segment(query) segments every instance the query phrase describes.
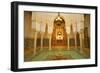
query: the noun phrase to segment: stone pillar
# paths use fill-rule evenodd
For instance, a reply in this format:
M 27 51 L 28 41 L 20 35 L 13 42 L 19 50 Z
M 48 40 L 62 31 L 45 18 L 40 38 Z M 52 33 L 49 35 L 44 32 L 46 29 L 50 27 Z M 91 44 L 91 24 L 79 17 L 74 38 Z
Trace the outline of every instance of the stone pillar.
M 49 37 L 49 52 L 51 49 L 51 34 Z
M 80 33 L 80 52 L 82 52 L 82 35 Z
M 75 31 L 75 50 L 77 47 L 77 33 Z
M 84 44 L 83 42 L 85 41 L 83 41 L 84 37 L 84 35 L 81 30 L 80 37 L 80 52 L 82 53 L 83 52 Z
M 41 52 L 43 49 L 43 34 L 41 32 Z
M 34 39 L 34 57 L 36 54 L 36 50 L 37 38 L 37 32 L 35 32 Z

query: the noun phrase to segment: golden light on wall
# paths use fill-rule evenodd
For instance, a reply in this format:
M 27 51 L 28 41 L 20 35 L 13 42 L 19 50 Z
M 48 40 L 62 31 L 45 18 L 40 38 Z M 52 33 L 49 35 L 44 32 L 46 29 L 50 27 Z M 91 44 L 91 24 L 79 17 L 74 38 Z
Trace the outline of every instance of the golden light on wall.
M 59 31 L 57 32 L 56 33 L 56 40 L 63 40 L 63 32 Z
M 32 22 L 33 20 L 32 28 L 37 30 L 38 31 L 42 30 L 40 31 L 45 32 L 45 26 L 47 22 L 48 25 L 48 33 L 52 33 L 53 27 L 53 22 L 58 13 L 54 13 L 44 12 L 32 12 Z M 77 27 L 78 32 L 81 28 L 83 28 L 84 23 L 81 22 L 84 18 L 83 14 L 72 14 L 68 13 L 70 14 L 66 13 L 60 13 L 61 15 L 61 17 L 62 15 L 66 22 L 65 24 L 66 32 L 69 33 L 70 33 L 70 26 L 72 23 L 74 28 L 73 29 L 74 33 L 76 31 L 75 26 L 76 28 L 76 24 L 78 24 Z M 59 16 L 56 20 L 62 20 Z M 81 27 L 78 27 L 79 26 Z

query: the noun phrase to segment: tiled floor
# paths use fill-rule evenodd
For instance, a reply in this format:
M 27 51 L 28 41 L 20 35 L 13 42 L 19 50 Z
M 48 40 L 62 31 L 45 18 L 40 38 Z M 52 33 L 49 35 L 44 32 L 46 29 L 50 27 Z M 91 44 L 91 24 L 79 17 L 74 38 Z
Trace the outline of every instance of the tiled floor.
M 63 60 L 67 59 L 65 60 L 74 59 L 84 59 L 85 57 L 81 54 L 78 52 L 74 50 L 50 50 L 52 51 L 47 50 L 43 50 L 41 51 L 35 56 L 34 57 L 31 55 L 26 58 L 25 59 L 26 62 L 31 61 L 41 61 L 54 60 L 54 59 L 59 60 Z

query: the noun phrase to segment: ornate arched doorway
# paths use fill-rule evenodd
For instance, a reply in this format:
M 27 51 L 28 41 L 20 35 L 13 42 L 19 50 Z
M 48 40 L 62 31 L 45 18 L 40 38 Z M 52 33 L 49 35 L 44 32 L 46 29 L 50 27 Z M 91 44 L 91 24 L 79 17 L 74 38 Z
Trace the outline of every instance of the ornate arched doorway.
M 54 20 L 54 24 L 53 29 L 52 38 L 51 42 L 52 48 L 66 48 L 67 46 L 67 35 L 65 25 L 65 19 L 64 21 L 63 17 L 60 16 L 60 13 L 58 13 L 58 15 Z

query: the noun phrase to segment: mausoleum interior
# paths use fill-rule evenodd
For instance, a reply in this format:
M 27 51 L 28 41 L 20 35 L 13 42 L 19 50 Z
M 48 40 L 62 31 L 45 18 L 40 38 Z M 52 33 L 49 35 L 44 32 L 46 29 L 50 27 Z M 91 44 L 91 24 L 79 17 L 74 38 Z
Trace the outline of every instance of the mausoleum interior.
M 66 60 L 83 59 L 89 59 L 90 57 L 90 50 L 91 52 L 90 45 L 90 15 L 88 14 L 75 13 L 57 12 L 48 12 L 24 11 L 24 44 L 24 60 L 25 62 L 34 61 L 42 61 L 59 60 Z

